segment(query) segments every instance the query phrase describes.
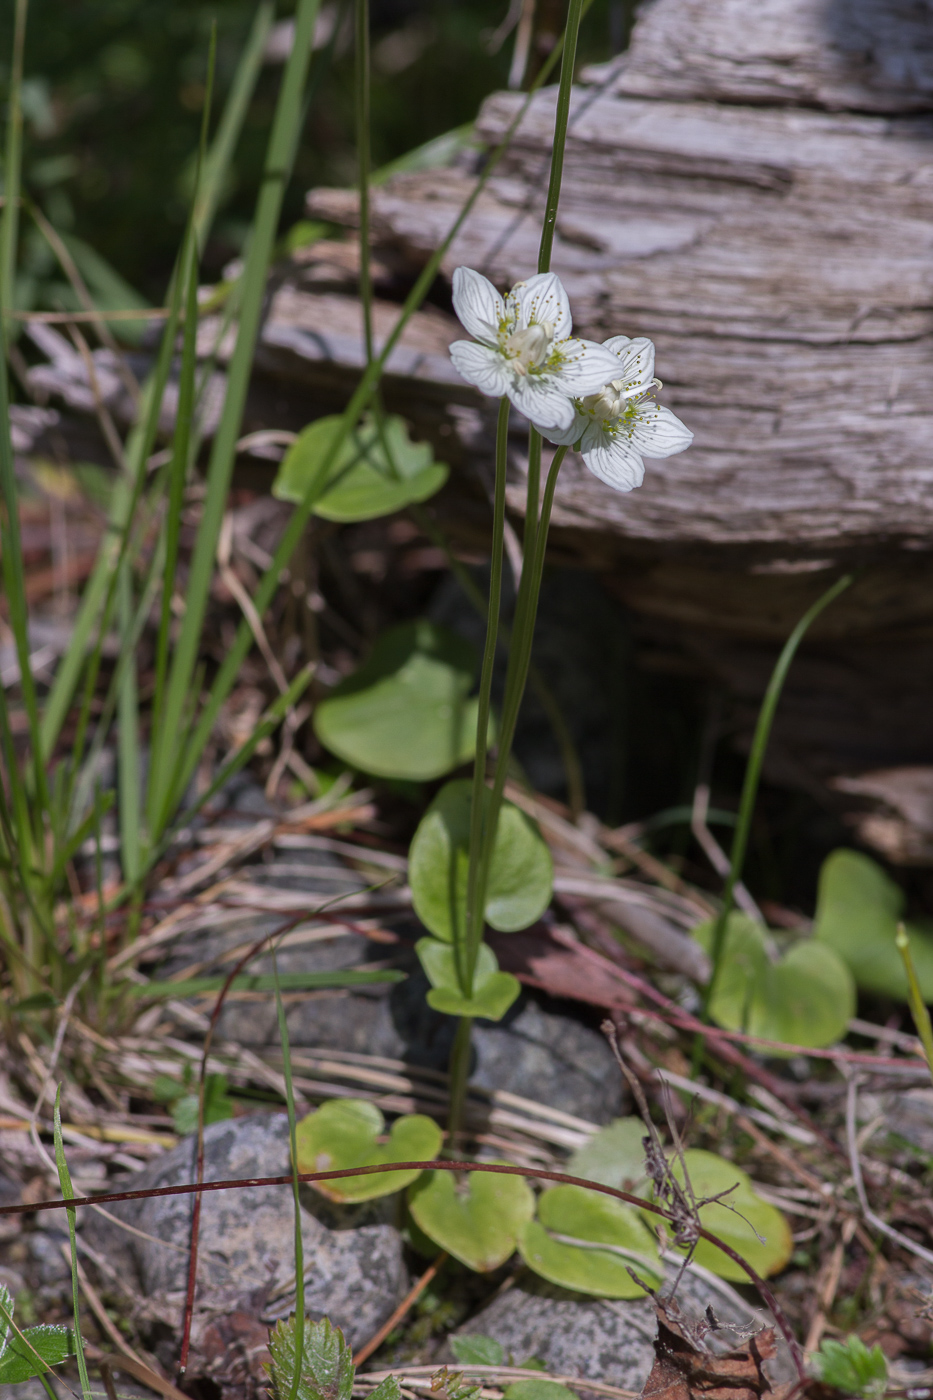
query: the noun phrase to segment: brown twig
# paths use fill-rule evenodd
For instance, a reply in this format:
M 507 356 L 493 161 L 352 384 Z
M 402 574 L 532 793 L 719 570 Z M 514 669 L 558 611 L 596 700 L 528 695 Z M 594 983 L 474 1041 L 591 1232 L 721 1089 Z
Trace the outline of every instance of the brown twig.
M 354 1366 L 359 1366 L 369 1358 L 378 1348 L 393 1329 L 404 1317 L 428 1285 L 434 1278 L 448 1257 L 446 1251 L 441 1251 L 432 1263 L 419 1278 L 406 1296 L 386 1321 L 360 1350 L 353 1357 Z

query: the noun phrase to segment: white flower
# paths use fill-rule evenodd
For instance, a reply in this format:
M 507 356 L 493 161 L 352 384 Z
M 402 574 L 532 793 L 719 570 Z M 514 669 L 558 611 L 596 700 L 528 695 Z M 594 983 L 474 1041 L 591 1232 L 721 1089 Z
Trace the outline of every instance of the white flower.
M 459 267 L 453 274 L 453 305 L 460 320 L 475 341 L 455 341 L 450 348 L 451 359 L 461 375 L 488 396 L 507 397 L 530 420 L 549 429 L 568 429 L 574 420 L 573 399 L 599 391 L 617 366 L 616 356 L 597 343 L 571 337 L 572 321 L 567 295 L 557 275 L 550 273 L 539 274 L 516 284 L 504 299 L 488 279 L 467 267 Z
M 694 435 L 671 411 L 656 402 L 649 390 L 661 387 L 660 381 L 654 378 L 654 345 L 649 339 L 618 336 L 604 342 L 604 348 L 612 352 L 616 360 L 614 376 L 601 390 L 574 402 L 574 420 L 566 429 L 556 430 L 536 423 L 544 435 L 555 444 L 577 445 L 589 469 L 601 480 L 617 490 L 628 491 L 638 487 L 644 479 L 644 457 L 654 459 L 667 457 L 686 450 Z

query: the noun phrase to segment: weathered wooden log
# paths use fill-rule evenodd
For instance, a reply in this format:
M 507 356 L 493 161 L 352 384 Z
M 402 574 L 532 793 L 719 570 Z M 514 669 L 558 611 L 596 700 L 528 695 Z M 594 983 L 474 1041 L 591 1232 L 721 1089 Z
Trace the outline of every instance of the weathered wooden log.
M 839 571 L 856 568 L 858 580 L 821 620 L 792 675 L 775 734 L 771 775 L 849 804 L 870 804 L 861 833 L 895 860 L 933 860 L 933 708 L 928 701 L 933 661 L 933 0 L 656 0 L 638 19 L 630 50 L 619 62 L 586 72 L 574 98 L 553 264 L 570 292 L 577 332 L 598 339 L 619 333 L 652 337 L 667 402 L 696 433 L 688 453 L 649 465 L 645 485 L 630 496 L 611 493 L 571 454 L 562 472 L 554 513 L 554 555 L 598 568 L 662 647 L 735 698 L 746 734 L 780 640 Z M 246 428 L 293 427 L 344 401 L 364 362 L 353 245 L 334 242 L 299 253 L 271 282 Z M 483 521 L 475 468 L 488 470 L 490 405 L 455 377 L 444 347 L 460 331 L 438 297 L 415 318 L 386 367 L 385 396 L 458 467 L 446 496 L 451 529 L 467 534 Z M 444 274 L 466 262 L 505 286 L 534 271 L 552 135 L 555 91 L 535 95 L 505 155 L 443 263 Z M 386 335 L 409 279 L 440 244 L 477 179 L 483 152 L 448 168 L 401 175 L 374 192 L 377 340 Z M 512 92 L 488 99 L 476 130 L 486 150 L 500 143 L 524 98 Z M 357 200 L 346 190 L 314 190 L 308 212 L 353 230 Z M 509 502 L 516 515 L 523 509 L 522 442 L 516 437 Z

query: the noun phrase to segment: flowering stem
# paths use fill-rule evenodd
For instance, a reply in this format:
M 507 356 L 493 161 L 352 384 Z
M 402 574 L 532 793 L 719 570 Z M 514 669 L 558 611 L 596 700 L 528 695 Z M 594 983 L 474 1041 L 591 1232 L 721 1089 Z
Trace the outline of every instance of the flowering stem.
M 722 965 L 729 916 L 733 908 L 735 888 L 742 875 L 763 762 L 776 710 L 786 677 L 800 643 L 813 622 L 852 582 L 852 575 L 845 575 L 824 592 L 799 621 L 784 646 L 772 673 L 759 714 L 744 779 L 737 822 L 730 857 L 730 867 L 723 894 L 722 906 L 713 930 L 711 955 L 712 967 L 710 978 L 702 997 L 702 1020 L 709 1021 L 709 1011 Z M 702 1037 L 698 1035 L 694 1053 L 694 1063 L 696 1068 L 702 1055 Z
M 562 55 L 549 183 L 539 251 L 538 273 L 549 272 L 561 186 L 563 164 L 579 29 L 584 7 L 584 0 L 569 0 Z
M 355 0 L 355 119 L 358 173 L 360 233 L 359 241 L 360 255 L 359 289 L 363 312 L 364 334 L 367 367 L 373 363 L 374 355 L 372 316 L 372 287 L 370 261 L 370 182 L 371 156 L 369 46 L 369 0 Z
M 500 402 L 497 430 L 493 525 L 486 635 L 478 702 L 476 741 L 472 792 L 469 871 L 468 878 L 465 958 L 461 961 L 459 947 L 455 946 L 462 992 L 468 997 L 472 994 L 474 973 L 484 926 L 485 888 L 480 888 L 481 863 L 479 858 L 484 842 L 484 797 L 492 681 L 498 636 L 503 560 L 509 409 L 509 400 L 504 396 Z

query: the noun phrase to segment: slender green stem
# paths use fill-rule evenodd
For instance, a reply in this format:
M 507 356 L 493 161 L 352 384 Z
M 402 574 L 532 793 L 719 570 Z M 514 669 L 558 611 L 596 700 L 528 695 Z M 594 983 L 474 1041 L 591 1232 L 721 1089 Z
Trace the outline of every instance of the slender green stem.
M 484 842 L 486 795 L 486 767 L 493 673 L 497 646 L 503 565 L 509 410 L 509 399 L 500 400 L 497 429 L 494 504 L 486 635 L 482 664 L 478 704 L 475 756 L 473 776 L 466 926 L 466 945 L 461 989 L 468 998 L 472 994 L 474 973 L 484 928 L 485 894 L 479 883 L 481 867 L 480 856 Z
M 8 98 L 8 111 L 4 166 L 4 207 L 0 231 L 0 307 L 7 314 L 13 307 L 20 204 L 23 118 L 21 101 L 24 51 L 28 6 L 28 0 L 16 0 Z M 12 337 L 18 328 L 12 318 L 5 318 L 3 324 L 5 335 Z
M 357 151 L 360 234 L 360 252 L 359 289 L 363 312 L 365 352 L 367 367 L 373 362 L 374 356 L 372 313 L 372 285 L 370 261 L 370 188 L 371 168 L 369 0 L 355 0 L 355 132 Z
M 455 1143 L 463 1128 L 466 1094 L 470 1067 L 472 1018 L 462 1016 L 458 1022 L 449 1062 L 449 1106 L 447 1130 L 451 1144 Z
M 529 429 L 525 519 L 523 541 L 523 557 L 527 560 L 532 558 L 534 553 L 540 502 L 540 487 L 542 452 L 542 437 L 540 432 L 532 426 Z
M 735 887 L 741 878 L 750 834 L 762 766 L 776 710 L 787 675 L 799 645 L 812 623 L 852 583 L 852 575 L 846 575 L 833 584 L 810 608 L 799 621 L 784 646 L 772 673 L 759 714 L 745 773 L 738 816 L 730 856 L 730 868 L 723 893 L 722 906 L 713 931 L 711 956 L 712 968 L 710 979 L 702 997 L 702 1017 L 706 1020 L 721 969 L 728 919 L 733 907 Z
M 920 1039 L 931 1076 L 933 1076 L 933 1027 L 928 1009 L 925 1003 L 913 961 L 908 937 L 903 923 L 899 923 L 896 937 L 896 945 L 903 961 L 908 984 L 908 1000 L 917 1032 Z
M 549 272 L 561 188 L 562 174 L 571 101 L 573 76 L 580 23 L 586 6 L 584 0 L 569 0 L 567 19 L 565 28 L 555 120 L 555 128 L 548 190 L 539 251 L 538 273 Z
M 76 1208 L 66 1207 L 71 1260 L 75 1349 L 83 1400 L 91 1400 L 91 1391 L 80 1327 L 80 1300 L 76 1240 Z M 61 1193 L 65 1200 L 73 1199 L 74 1194 L 63 1143 L 61 1119 L 61 1087 L 59 1084 L 54 1104 L 53 1121 L 54 1151 Z

